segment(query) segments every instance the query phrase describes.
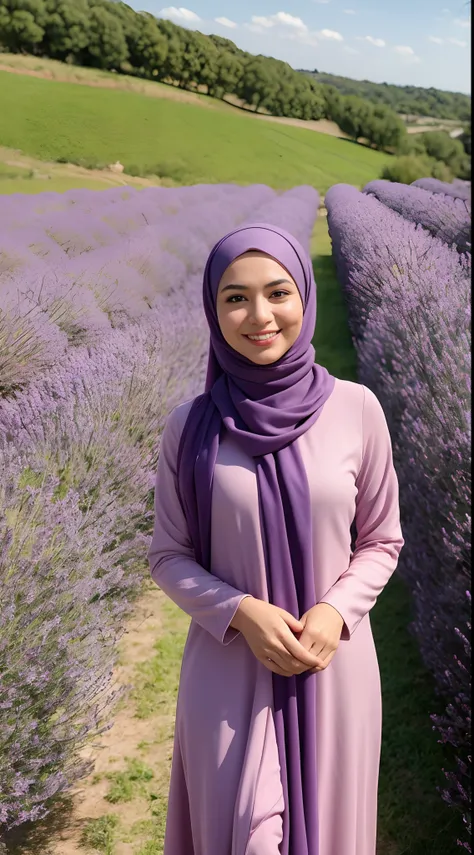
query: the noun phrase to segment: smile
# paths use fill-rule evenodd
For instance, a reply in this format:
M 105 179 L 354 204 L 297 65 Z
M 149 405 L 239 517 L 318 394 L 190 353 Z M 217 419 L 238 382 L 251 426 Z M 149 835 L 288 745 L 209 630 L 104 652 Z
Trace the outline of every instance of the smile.
M 251 343 L 258 346 L 262 346 L 270 344 L 277 338 L 281 331 L 281 330 L 277 331 L 273 331 L 268 333 L 257 335 L 252 336 L 248 335 L 245 336 Z

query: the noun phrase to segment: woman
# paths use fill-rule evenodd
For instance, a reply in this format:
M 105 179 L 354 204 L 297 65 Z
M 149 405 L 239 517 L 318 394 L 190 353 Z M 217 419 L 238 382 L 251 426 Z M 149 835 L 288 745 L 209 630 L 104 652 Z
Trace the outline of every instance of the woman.
M 375 855 L 377 792 L 381 731 L 380 677 L 368 612 L 395 569 L 403 542 L 399 519 L 398 488 L 388 427 L 379 401 L 366 386 L 335 378 L 314 361 L 313 337 L 316 319 L 316 290 L 310 258 L 293 236 L 269 224 L 243 225 L 224 237 L 211 252 L 204 272 L 203 299 L 211 336 L 206 393 L 173 409 L 163 432 L 155 493 L 155 527 L 148 555 L 153 580 L 192 619 L 182 661 L 165 841 L 165 855 Z M 351 547 L 351 523 L 358 530 L 354 552 Z

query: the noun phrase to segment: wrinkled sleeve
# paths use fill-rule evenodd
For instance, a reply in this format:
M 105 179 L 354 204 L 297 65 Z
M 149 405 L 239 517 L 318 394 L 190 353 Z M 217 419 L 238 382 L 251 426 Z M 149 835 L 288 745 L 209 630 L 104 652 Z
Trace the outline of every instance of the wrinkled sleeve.
M 154 526 L 152 539 L 147 555 L 152 578 L 164 593 L 195 621 L 221 643 L 227 646 L 240 632 L 229 626 L 242 599 L 249 595 L 238 590 L 209 572 L 196 562 L 185 518 L 178 494 L 176 464 L 180 436 L 185 419 L 182 405 L 171 411 L 162 435 L 155 486 L 154 505 Z
M 363 386 L 364 395 L 362 418 L 362 464 L 355 483 L 358 490 L 356 498 L 356 523 L 357 537 L 353 554 L 348 568 L 320 600 L 335 607 L 344 619 L 341 640 L 349 640 L 361 620 L 371 609 L 396 568 L 400 552 L 404 544 L 400 522 L 398 481 L 393 462 L 391 438 L 383 409 L 378 399 L 370 389 Z

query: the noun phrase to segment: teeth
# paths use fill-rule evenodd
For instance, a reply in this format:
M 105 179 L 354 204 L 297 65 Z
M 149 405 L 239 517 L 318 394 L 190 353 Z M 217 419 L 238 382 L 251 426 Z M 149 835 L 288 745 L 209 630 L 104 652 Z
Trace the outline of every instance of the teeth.
M 274 337 L 277 333 L 276 332 L 272 332 L 264 335 L 252 336 L 248 336 L 251 340 L 255 340 L 258 341 L 263 340 Z

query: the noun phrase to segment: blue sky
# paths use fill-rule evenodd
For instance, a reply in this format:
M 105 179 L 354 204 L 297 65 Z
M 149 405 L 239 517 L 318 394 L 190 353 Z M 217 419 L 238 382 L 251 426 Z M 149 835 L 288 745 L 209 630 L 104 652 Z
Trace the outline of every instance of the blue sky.
M 401 0 L 392 3 L 387 0 L 238 0 L 186 0 L 187 6 L 168 6 L 161 0 L 127 0 L 134 9 L 148 11 L 158 17 L 165 17 L 181 25 L 207 33 L 215 33 L 231 39 L 241 48 L 255 54 L 259 53 L 285 60 L 295 68 L 316 69 L 354 78 L 405 85 L 409 84 L 470 93 L 470 3 L 460 0 Z

